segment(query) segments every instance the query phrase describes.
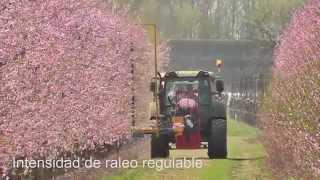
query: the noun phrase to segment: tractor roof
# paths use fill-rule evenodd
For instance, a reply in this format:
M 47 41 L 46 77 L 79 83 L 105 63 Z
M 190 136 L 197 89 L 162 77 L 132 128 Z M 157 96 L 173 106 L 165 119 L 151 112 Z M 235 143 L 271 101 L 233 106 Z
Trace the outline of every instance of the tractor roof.
M 178 77 L 196 77 L 200 75 L 205 76 L 209 76 L 214 77 L 214 73 L 212 72 L 205 71 L 199 70 L 197 71 L 177 71 L 165 72 L 161 73 L 162 78 L 163 77 L 167 76 L 167 77 L 171 76 Z

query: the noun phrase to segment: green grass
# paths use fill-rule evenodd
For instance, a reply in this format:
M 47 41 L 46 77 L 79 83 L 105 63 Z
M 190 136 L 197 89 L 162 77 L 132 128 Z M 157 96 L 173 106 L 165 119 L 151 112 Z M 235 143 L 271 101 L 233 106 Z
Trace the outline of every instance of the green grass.
M 201 174 L 200 179 L 203 180 L 216 180 L 214 179 L 221 180 L 227 180 L 231 179 L 232 171 L 232 162 L 227 160 L 215 160 L 214 162 L 210 162 L 208 166 L 202 170 L 201 171 L 200 175 Z
M 272 179 L 264 169 L 263 157 L 265 156 L 264 148 L 258 140 L 259 130 L 242 122 L 232 120 L 228 120 L 228 159 L 222 160 L 212 160 L 206 159 L 206 150 L 177 150 L 171 151 L 172 157 L 177 158 L 194 156 L 203 158 L 204 168 L 200 169 L 166 169 L 159 172 L 153 169 L 146 169 L 140 168 L 128 170 L 122 170 L 118 175 L 104 177 L 99 180 L 149 180 L 147 179 L 156 180 L 176 180 L 174 179 L 183 180 L 234 180 L 232 179 L 241 180 L 253 180 L 258 179 L 267 180 Z
M 105 180 L 140 180 L 144 177 L 146 170 L 141 168 L 137 168 L 139 169 L 131 169 L 126 171 L 120 172 L 120 174 L 119 175 L 107 176 L 102 179 Z
M 228 120 L 227 129 L 228 127 L 228 136 L 248 137 L 257 137 L 258 133 L 259 135 L 259 131 L 258 129 L 251 126 L 243 122 L 239 121 L 232 120 Z
M 265 169 L 264 164 L 264 158 L 266 155 L 263 145 L 259 142 L 258 137 L 260 132 L 259 129 L 253 127 L 245 123 L 237 121 L 231 120 L 228 124 L 228 150 L 229 148 L 228 157 L 230 161 L 232 161 L 232 179 L 243 180 L 257 180 L 255 179 L 264 180 L 269 180 L 273 179 L 269 174 L 269 172 Z

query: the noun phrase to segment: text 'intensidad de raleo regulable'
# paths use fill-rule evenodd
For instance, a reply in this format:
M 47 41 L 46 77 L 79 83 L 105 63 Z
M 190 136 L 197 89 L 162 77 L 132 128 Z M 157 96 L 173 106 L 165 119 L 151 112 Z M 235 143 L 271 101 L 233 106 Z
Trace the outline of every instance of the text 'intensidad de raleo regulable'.
M 167 159 L 160 159 L 138 160 L 128 160 L 119 158 L 115 159 L 99 160 L 91 158 L 87 159 L 82 159 L 80 158 L 71 160 L 67 159 L 60 158 L 62 159 L 46 160 L 20 159 L 13 159 L 13 168 L 26 168 L 30 169 L 37 168 L 52 168 L 65 169 L 88 168 L 122 168 L 126 169 L 137 168 L 150 168 L 158 170 L 168 169 L 175 168 L 181 169 L 190 168 L 203 168 L 203 161 L 199 159 L 191 158 Z

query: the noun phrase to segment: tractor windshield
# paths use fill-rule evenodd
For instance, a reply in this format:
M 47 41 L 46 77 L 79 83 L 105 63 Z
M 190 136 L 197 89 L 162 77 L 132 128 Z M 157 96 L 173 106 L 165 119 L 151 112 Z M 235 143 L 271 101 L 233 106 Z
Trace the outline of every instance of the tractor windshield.
M 210 97 L 209 99 L 209 97 L 210 89 L 208 81 L 206 79 L 192 78 L 174 78 L 176 79 L 171 79 L 166 81 L 165 90 L 165 105 L 169 106 L 176 103 L 179 99 L 184 98 L 189 98 L 193 99 L 201 104 L 209 104 Z

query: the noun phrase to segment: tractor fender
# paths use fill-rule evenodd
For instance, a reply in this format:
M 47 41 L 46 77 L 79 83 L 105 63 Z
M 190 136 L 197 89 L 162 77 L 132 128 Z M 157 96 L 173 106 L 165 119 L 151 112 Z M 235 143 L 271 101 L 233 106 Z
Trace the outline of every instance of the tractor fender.
M 226 121 L 227 117 L 226 106 L 224 103 L 216 101 L 213 101 L 212 103 L 211 110 L 212 108 L 210 115 L 211 113 L 210 118 L 211 116 L 210 120 L 215 119 L 225 119 Z

